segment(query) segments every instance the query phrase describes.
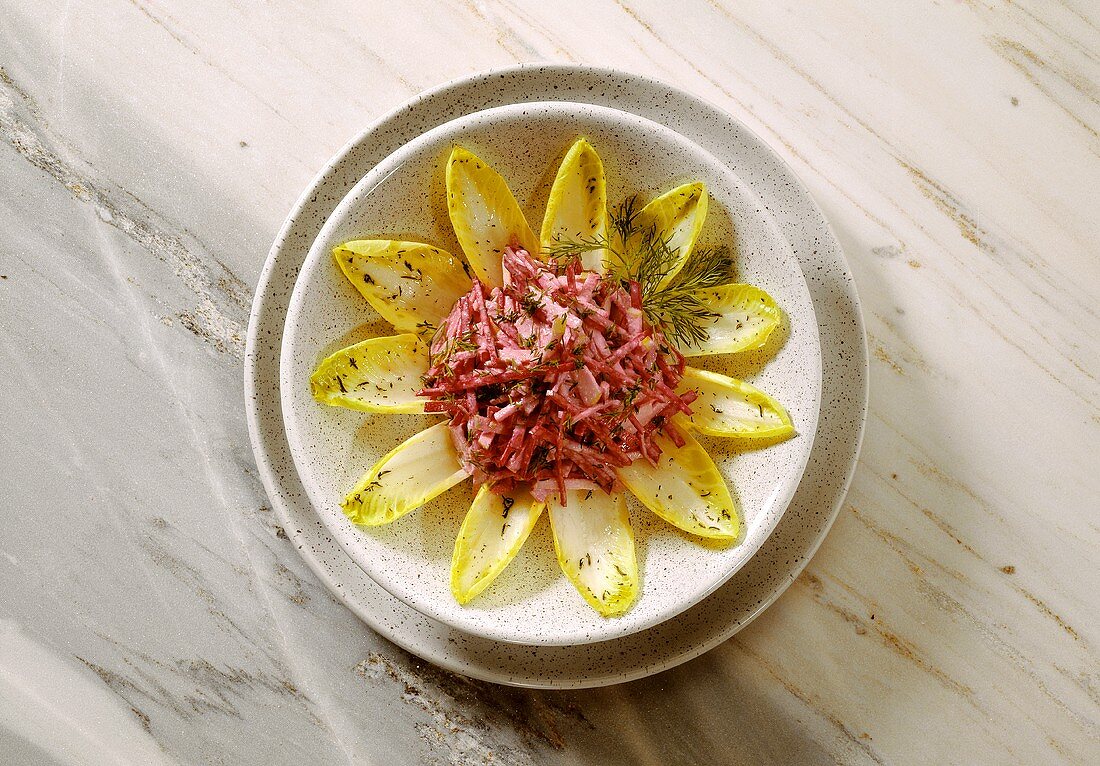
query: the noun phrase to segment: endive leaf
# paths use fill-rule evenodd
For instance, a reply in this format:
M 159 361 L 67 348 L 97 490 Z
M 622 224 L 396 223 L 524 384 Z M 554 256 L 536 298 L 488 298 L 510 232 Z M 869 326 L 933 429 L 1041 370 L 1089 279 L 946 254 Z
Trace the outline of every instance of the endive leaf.
M 492 286 L 503 285 L 502 255 L 505 248 L 515 242 L 536 256 L 539 251 L 538 241 L 521 211 L 511 191 L 502 177 L 477 156 L 459 146 L 451 152 L 446 171 L 447 200 L 450 218 L 458 240 L 475 275 L 483 282 Z
M 676 255 L 674 263 L 657 287 L 666 286 L 680 270 L 690 254 L 705 221 L 708 204 L 708 196 L 704 184 L 697 182 L 675 188 L 651 201 L 639 213 L 635 223 L 638 231 L 643 233 L 653 229 L 658 237 L 667 241 L 668 248 Z
M 389 240 L 354 240 L 333 249 L 334 258 L 344 274 L 380 315 L 400 331 L 429 333 L 439 326 L 459 298 L 470 290 L 471 281 L 462 262 L 445 251 L 427 244 Z
M 605 176 L 602 161 L 592 146 L 583 138 L 576 141 L 563 159 L 550 193 L 541 230 L 541 243 L 544 249 L 562 241 L 587 241 L 604 238 L 607 233 L 608 220 Z M 581 262 L 585 269 L 604 272 L 604 249 L 583 252 Z
M 639 580 L 632 529 L 622 493 L 608 494 L 600 490 L 573 490 L 567 492 L 567 505 L 563 507 L 555 496 L 548 504 L 557 557 L 562 570 L 587 602 L 603 616 L 616 616 L 626 612 L 637 596 Z
M 695 356 L 752 350 L 763 346 L 772 332 L 780 323 L 782 313 L 772 298 L 761 289 L 746 284 L 734 284 L 701 290 L 696 293 L 703 301 L 707 309 L 718 314 L 716 319 L 701 322 L 708 335 L 706 340 L 696 344 L 679 346 L 679 350 L 686 356 Z
M 465 518 L 455 543 L 451 572 L 451 590 L 459 604 L 466 604 L 492 583 L 517 554 L 541 515 L 544 504 L 534 500 L 526 490 L 497 495 L 485 483 L 479 490 Z
M 387 413 L 423 413 L 425 399 L 417 396 L 417 391 L 423 387 L 422 376 L 428 371 L 429 359 L 427 346 L 416 334 L 410 334 L 373 338 L 342 349 L 323 360 L 310 378 L 312 393 L 319 402 L 361 411 Z
M 706 450 L 690 435 L 684 434 L 685 444 L 678 448 L 666 435 L 655 436 L 662 453 L 655 468 L 647 460 L 636 460 L 629 466 L 618 469 L 619 478 L 641 503 L 663 519 L 689 533 L 709 538 L 736 539 L 739 531 L 739 512 L 724 479 Z
M 455 449 L 446 423 L 439 423 L 414 435 L 381 459 L 346 496 L 342 504 L 344 512 L 352 522 L 372 526 L 386 524 L 419 507 L 468 477 Z
M 794 428 L 788 415 L 782 406 L 768 394 L 742 381 L 718 373 L 687 366 L 677 392 L 696 390 L 699 397 L 691 404 L 692 414 L 689 419 L 694 429 L 712 436 L 750 438 L 776 438 L 794 434 Z

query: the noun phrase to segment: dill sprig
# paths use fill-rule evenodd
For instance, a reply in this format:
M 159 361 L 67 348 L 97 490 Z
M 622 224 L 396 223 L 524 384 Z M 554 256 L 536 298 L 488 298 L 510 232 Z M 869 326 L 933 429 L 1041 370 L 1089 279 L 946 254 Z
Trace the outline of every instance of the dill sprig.
M 610 236 L 597 236 L 557 242 L 542 252 L 544 257 L 561 265 L 594 250 L 603 249 L 607 254 L 607 264 L 612 276 L 624 284 L 637 281 L 641 288 L 642 306 L 650 322 L 660 326 L 670 340 L 682 345 L 696 345 L 708 339 L 707 328 L 719 315 L 709 309 L 698 291 L 731 283 L 734 279 L 734 260 L 729 247 L 696 247 L 676 274 L 669 278 L 679 262 L 678 253 L 670 247 L 670 239 L 659 234 L 654 226 L 642 228 L 637 221 L 641 209 L 635 196 L 626 199 L 609 213 Z
M 642 282 L 642 301 L 643 309 L 652 323 L 660 325 L 673 342 L 684 345 L 698 345 L 708 338 L 707 327 L 721 315 L 708 308 L 699 291 L 730 283 L 734 277 L 732 256 L 728 247 L 695 248 L 680 270 L 666 285 Z
M 541 252 L 542 257 L 559 265 L 564 265 L 588 252 L 603 249 L 614 259 L 624 266 L 628 261 L 626 249 L 632 237 L 638 230 L 636 220 L 640 210 L 635 196 L 631 196 L 609 213 L 610 231 L 615 236 L 596 235 L 569 240 L 556 240 L 553 244 L 543 248 Z M 621 275 L 623 270 L 617 269 L 617 274 Z
M 601 249 L 607 249 L 610 244 L 605 236 L 582 237 L 575 240 L 558 240 L 553 244 L 543 248 L 540 254 L 543 259 L 550 261 L 559 266 L 563 266 L 588 252 Z
M 619 241 L 625 243 L 638 228 L 637 223 L 637 217 L 641 212 L 636 195 L 632 195 L 626 199 L 610 213 L 610 220 L 611 228 L 618 237 Z

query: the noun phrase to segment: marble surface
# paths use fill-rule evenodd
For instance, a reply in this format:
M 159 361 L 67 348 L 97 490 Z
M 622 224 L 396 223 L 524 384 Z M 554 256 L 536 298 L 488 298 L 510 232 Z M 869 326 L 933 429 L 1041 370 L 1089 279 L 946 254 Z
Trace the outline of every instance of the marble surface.
M 0 365 L 6 385 L 0 420 L 0 763 L 696 763 L 1095 763 L 1100 752 L 1100 470 L 1100 234 L 1096 214 L 1100 167 L 1100 12 L 1086 0 L 790 4 L 572 2 L 233 3 L 1 2 L 0 13 Z M 795 586 L 749 628 L 703 658 L 641 682 L 578 693 L 525 692 L 466 680 L 429 667 L 369 632 L 313 578 L 273 519 L 256 476 L 241 405 L 243 340 L 251 292 L 269 245 L 296 196 L 326 159 L 366 123 L 421 89 L 491 66 L 541 59 L 617 66 L 677 83 L 739 116 L 792 163 L 825 209 L 845 247 L 864 301 L 872 357 L 871 410 L 863 454 L 848 501 L 830 536 Z

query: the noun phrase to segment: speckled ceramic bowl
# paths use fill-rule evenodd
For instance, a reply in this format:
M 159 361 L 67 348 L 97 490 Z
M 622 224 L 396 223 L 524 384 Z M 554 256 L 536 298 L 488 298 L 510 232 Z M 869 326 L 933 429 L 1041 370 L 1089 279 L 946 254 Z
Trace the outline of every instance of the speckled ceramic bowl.
M 556 102 L 501 107 L 469 115 L 431 130 L 394 153 L 359 182 L 332 214 L 315 242 L 295 286 L 288 313 L 280 371 L 286 429 L 295 465 L 318 515 L 351 558 L 386 590 L 422 613 L 470 634 L 514 643 L 568 645 L 613 639 L 667 620 L 706 597 L 748 561 L 780 519 L 800 479 L 813 442 L 820 398 L 820 351 L 812 303 L 797 262 L 770 215 L 745 182 L 701 148 L 667 128 L 637 116 L 598 106 Z M 406 438 L 436 420 L 428 415 L 371 415 L 322 406 L 311 398 L 308 378 L 318 361 L 339 348 L 371 336 L 392 332 L 342 276 L 331 259 L 331 247 L 350 239 L 380 237 L 422 240 L 460 254 L 445 210 L 443 170 L 449 151 L 456 143 L 471 149 L 504 175 L 536 229 L 557 165 L 568 146 L 580 135 L 588 137 L 604 159 L 611 204 L 634 192 L 646 199 L 688 179 L 705 181 L 713 199 L 701 243 L 734 243 L 740 278 L 771 293 L 789 320 L 764 350 L 743 355 L 709 358 L 703 366 L 748 380 L 768 391 L 786 406 L 800 435 L 765 449 L 737 451 L 721 439 L 703 439 L 738 497 L 744 513 L 743 538 L 734 546 L 709 546 L 678 532 L 633 502 L 630 506 L 643 585 L 635 606 L 622 618 L 601 618 L 585 603 L 558 569 L 547 523 L 541 520 L 518 557 L 487 591 L 463 608 L 449 592 L 449 568 L 454 539 L 472 495 L 468 482 L 387 527 L 363 528 L 349 524 L 338 504 L 345 493 L 373 463 Z

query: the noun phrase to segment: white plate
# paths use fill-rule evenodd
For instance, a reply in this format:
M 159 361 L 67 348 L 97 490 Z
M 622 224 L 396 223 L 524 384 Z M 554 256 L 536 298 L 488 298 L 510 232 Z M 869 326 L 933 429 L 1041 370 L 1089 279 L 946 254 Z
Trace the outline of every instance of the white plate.
M 800 480 L 814 440 L 820 395 L 820 348 L 811 298 L 797 260 L 757 192 L 738 176 L 759 168 L 728 168 L 697 145 L 659 124 L 622 111 L 592 105 L 552 102 L 499 107 L 458 118 L 421 135 L 378 164 L 354 187 L 328 219 L 312 247 L 296 283 L 286 321 L 281 366 L 282 405 L 287 435 L 299 477 L 327 530 L 360 567 L 387 591 L 430 617 L 477 636 L 522 644 L 566 645 L 611 640 L 649 627 L 684 611 L 710 594 L 749 560 L 778 523 Z M 453 145 L 468 147 L 504 175 L 536 229 L 559 160 L 578 135 L 587 137 L 603 158 L 611 204 L 635 192 L 647 199 L 689 181 L 705 182 L 711 198 L 700 244 L 731 244 L 737 255 L 738 279 L 766 290 L 784 310 L 788 323 L 762 352 L 691 359 L 692 363 L 751 381 L 784 404 L 799 432 L 794 438 L 765 448 L 732 450 L 729 440 L 701 437 L 743 507 L 743 535 L 736 545 L 705 545 L 660 520 L 635 501 L 630 504 L 642 579 L 640 596 L 625 616 L 609 619 L 596 614 L 561 573 L 554 555 L 548 520 L 541 521 L 519 555 L 487 591 L 465 607 L 457 603 L 449 589 L 453 543 L 473 495 L 468 481 L 389 526 L 366 528 L 349 523 L 338 502 L 371 466 L 407 438 L 439 420 L 439 416 L 373 415 L 318 404 L 312 396 L 308 379 L 320 360 L 342 347 L 376 335 L 393 333 L 335 266 L 332 248 L 351 239 L 410 237 L 461 253 L 446 213 L 442 169 Z
M 312 509 L 292 465 L 280 407 L 278 368 L 282 331 L 291 290 L 309 248 L 330 212 L 359 179 L 402 144 L 455 116 L 495 106 L 532 100 L 584 101 L 630 111 L 666 125 L 705 145 L 728 165 L 737 165 L 744 154 L 760 155 L 762 142 L 728 114 L 678 89 L 636 75 L 571 66 L 525 66 L 486 73 L 451 83 L 418 97 L 384 117 L 344 148 L 303 194 L 275 243 L 260 280 L 249 330 L 246 370 L 246 406 L 259 471 L 277 514 L 306 561 L 333 593 L 375 630 L 412 653 L 448 669 L 485 680 L 539 688 L 580 688 L 628 681 L 667 669 L 701 654 L 731 636 L 776 599 L 797 576 L 824 537 L 840 507 L 855 466 L 866 411 L 867 357 L 862 319 L 854 286 L 836 239 L 803 186 L 779 157 L 771 154 L 766 174 L 784 181 L 767 201 L 804 270 L 818 319 L 823 365 L 823 392 L 818 434 L 804 477 L 786 514 L 756 556 L 709 598 L 670 621 L 622 639 L 573 647 L 523 647 L 471 637 L 416 612 L 378 586 L 340 550 Z

